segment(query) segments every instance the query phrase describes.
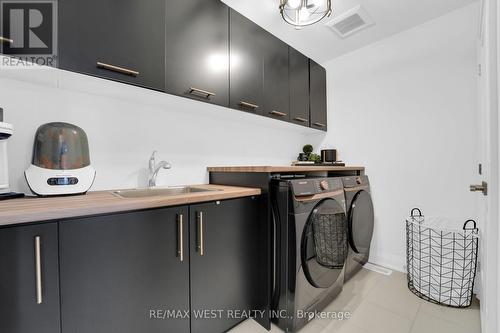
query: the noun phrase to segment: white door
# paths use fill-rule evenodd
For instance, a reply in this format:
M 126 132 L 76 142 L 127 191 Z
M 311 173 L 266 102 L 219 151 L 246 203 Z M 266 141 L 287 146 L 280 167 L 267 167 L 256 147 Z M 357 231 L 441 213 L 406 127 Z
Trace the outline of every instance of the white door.
M 483 0 L 481 6 L 481 21 L 478 43 L 478 86 L 479 134 L 479 157 L 477 183 L 471 185 L 471 190 L 476 190 L 479 202 L 480 239 L 479 296 L 481 303 L 481 317 L 482 333 L 488 333 L 499 332 L 499 287 L 498 274 L 500 255 L 498 219 L 498 105 L 497 99 L 498 95 L 497 74 L 498 63 L 497 54 L 497 7 L 496 0 Z

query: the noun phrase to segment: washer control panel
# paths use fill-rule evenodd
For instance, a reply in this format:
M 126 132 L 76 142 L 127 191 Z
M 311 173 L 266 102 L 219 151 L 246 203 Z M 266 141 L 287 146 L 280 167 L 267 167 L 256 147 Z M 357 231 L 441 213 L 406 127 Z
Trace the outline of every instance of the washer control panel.
M 352 177 L 344 177 L 343 180 L 343 184 L 345 188 L 350 188 L 362 186 L 367 185 L 369 185 L 369 181 L 367 176 L 354 176 Z
M 308 178 L 310 179 L 293 180 L 291 182 L 293 190 L 295 196 L 310 196 L 318 194 L 333 192 L 343 189 L 343 185 L 340 178 Z

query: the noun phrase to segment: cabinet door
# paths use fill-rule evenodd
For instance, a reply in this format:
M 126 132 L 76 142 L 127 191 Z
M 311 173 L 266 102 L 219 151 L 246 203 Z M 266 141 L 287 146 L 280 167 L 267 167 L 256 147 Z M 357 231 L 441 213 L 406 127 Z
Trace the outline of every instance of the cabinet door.
M 261 114 L 277 119 L 286 120 L 290 120 L 290 100 L 289 77 L 289 56 L 288 45 L 279 39 L 269 33 L 265 33 L 264 39 L 265 43 L 264 54 L 264 108 L 257 111 Z
M 3 34 L 5 35 L 0 35 L 0 54 L 9 54 L 9 52 L 5 50 L 8 49 L 9 45 L 9 44 L 13 42 L 13 40 L 9 38 L 7 34 Z
M 190 251 L 191 267 L 191 307 L 193 314 L 191 326 L 192 333 L 218 333 L 226 331 L 244 319 L 231 317 L 231 310 L 250 310 L 255 309 L 265 289 L 260 283 L 263 259 L 258 255 L 263 237 L 260 235 L 258 225 L 259 213 L 258 198 L 245 198 L 211 203 L 207 203 L 190 206 L 190 229 L 191 247 Z M 196 313 L 206 309 L 223 311 L 216 314 L 214 319 L 206 318 L 196 318 Z
M 62 318 L 62 332 L 97 333 L 138 333 L 189 332 L 189 318 L 179 316 L 189 309 L 189 269 L 187 221 L 187 208 L 182 207 L 80 219 L 60 223 L 60 246 Z M 175 316 L 160 312 L 156 310 L 175 311 Z M 183 245 L 183 258 L 181 258 L 181 245 Z
M 230 108 L 256 113 L 263 107 L 263 53 L 264 41 L 263 37 L 265 33 L 263 29 L 234 10 L 230 10 Z
M 290 120 L 294 123 L 309 127 L 310 120 L 309 89 L 309 59 L 298 51 L 290 47 L 289 49 L 290 53 L 289 55 L 290 59 Z
M 326 131 L 327 129 L 327 99 L 326 76 L 326 71 L 323 67 L 316 63 L 312 60 L 310 60 L 310 101 L 311 123 L 311 127 Z
M 167 40 L 166 55 L 167 85 L 166 92 L 173 94 L 188 97 L 202 101 L 228 107 L 229 103 L 229 31 L 228 23 L 229 8 L 219 0 L 167 0 L 166 36 Z
M 0 229 L 0 331 L 11 333 L 55 333 L 60 332 L 60 314 L 58 256 L 57 222 L 44 224 Z
M 163 91 L 165 87 L 165 0 L 59 0 L 59 68 L 146 87 Z

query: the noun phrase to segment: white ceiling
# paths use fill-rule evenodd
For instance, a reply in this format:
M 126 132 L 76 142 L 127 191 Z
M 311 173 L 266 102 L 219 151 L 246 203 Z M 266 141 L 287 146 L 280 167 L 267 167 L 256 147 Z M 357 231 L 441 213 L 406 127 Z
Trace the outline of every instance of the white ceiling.
M 315 25 L 300 30 L 296 30 L 282 20 L 278 10 L 279 0 L 221 0 L 225 3 L 311 58 L 321 63 L 410 28 L 476 1 L 477 0 L 332 0 L 333 8 L 332 18 L 327 18 Z M 325 23 L 357 5 L 362 5 L 374 20 L 376 24 L 343 39 L 324 25 Z

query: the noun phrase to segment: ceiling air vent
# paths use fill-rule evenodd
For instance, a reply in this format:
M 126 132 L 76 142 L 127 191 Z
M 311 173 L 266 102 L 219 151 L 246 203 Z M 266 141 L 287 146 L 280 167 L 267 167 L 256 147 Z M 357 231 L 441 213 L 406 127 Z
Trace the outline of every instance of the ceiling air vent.
M 337 16 L 330 21 L 326 23 L 326 27 L 327 26 L 337 33 L 340 37 L 345 38 L 357 32 L 374 24 L 373 20 L 364 8 L 357 6 Z

